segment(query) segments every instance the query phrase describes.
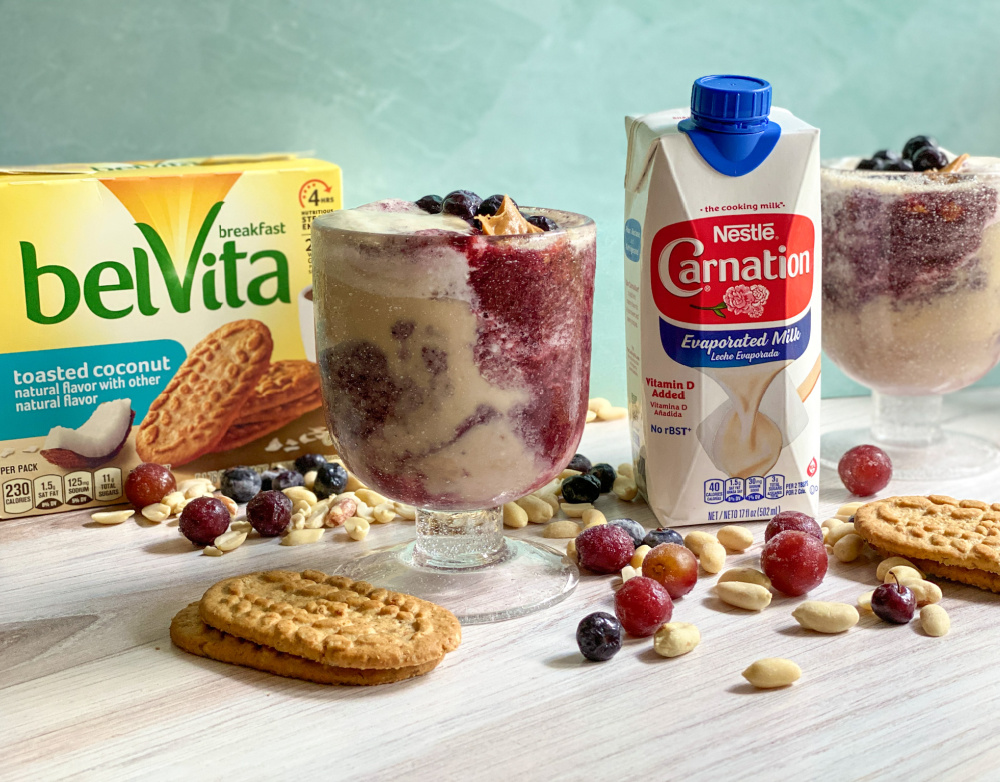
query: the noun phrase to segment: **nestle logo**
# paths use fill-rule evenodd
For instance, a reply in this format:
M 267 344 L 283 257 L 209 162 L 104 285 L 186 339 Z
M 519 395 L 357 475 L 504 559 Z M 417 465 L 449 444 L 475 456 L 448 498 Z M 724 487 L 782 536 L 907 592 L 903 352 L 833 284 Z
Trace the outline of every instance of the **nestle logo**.
M 718 242 L 771 240 L 775 238 L 774 223 L 769 223 L 740 224 L 728 225 L 715 225 L 713 233 L 714 241 Z

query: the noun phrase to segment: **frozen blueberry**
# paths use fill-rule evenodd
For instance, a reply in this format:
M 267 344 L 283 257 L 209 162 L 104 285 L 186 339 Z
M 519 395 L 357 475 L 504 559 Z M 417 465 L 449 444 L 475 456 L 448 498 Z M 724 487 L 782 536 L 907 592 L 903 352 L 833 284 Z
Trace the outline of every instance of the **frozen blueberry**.
M 561 484 L 563 501 L 573 504 L 594 502 L 600 496 L 601 488 L 599 479 L 592 475 L 580 475 L 570 477 Z
M 582 473 L 586 473 L 589 472 L 592 466 L 590 460 L 582 454 L 579 453 L 575 454 L 567 465 L 566 469 L 575 470 Z
M 914 152 L 911 158 L 914 170 L 919 172 L 939 169 L 947 165 L 948 161 L 946 155 L 940 148 L 932 146 L 924 146 Z
M 671 543 L 679 545 L 683 545 L 683 538 L 676 530 L 669 528 L 656 528 L 658 529 L 648 531 L 642 541 L 642 544 L 654 548 L 658 545 L 665 543 Z
M 608 522 L 609 525 L 619 527 L 628 533 L 636 547 L 642 545 L 647 533 L 644 527 L 638 522 L 632 519 L 626 518 L 615 519 Z
M 279 491 L 295 486 L 304 486 L 304 476 L 297 471 L 285 470 L 278 473 L 271 479 L 271 489 Z
M 275 476 L 277 476 L 279 471 L 273 470 L 267 470 L 261 473 L 261 482 L 260 491 L 267 491 L 272 489 L 272 482 Z
M 305 454 L 295 459 L 294 465 L 297 471 L 303 474 L 313 470 L 317 470 L 322 465 L 326 463 L 326 458 L 320 454 Z
M 415 202 L 418 207 L 431 214 L 439 214 L 442 210 L 442 203 L 443 199 L 437 195 L 426 195 Z
M 933 137 L 925 135 L 919 135 L 911 138 L 907 141 L 902 150 L 902 156 L 908 159 L 912 159 L 913 155 L 921 148 L 927 146 L 938 147 L 937 140 Z
M 872 157 L 874 159 L 879 159 L 891 162 L 897 161 L 901 159 L 901 155 L 896 151 L 887 149 L 883 149 L 876 152 Z
M 220 481 L 220 492 L 238 503 L 246 503 L 261 489 L 262 481 L 260 474 L 248 467 L 236 467 L 225 470 L 222 474 Z
M 599 463 L 591 467 L 589 474 L 595 477 L 599 480 L 601 488 L 601 493 L 606 493 L 612 490 L 614 482 L 617 476 L 615 469 L 610 464 L 604 463 Z
M 549 231 L 557 229 L 557 224 L 552 220 L 546 216 L 540 215 L 533 215 L 526 218 L 527 222 L 543 231 Z
M 348 473 L 342 465 L 334 462 L 328 462 L 317 469 L 317 475 L 313 487 L 313 491 L 320 500 L 344 492 L 348 481 Z
M 864 159 L 859 162 L 856 167 L 857 170 L 883 170 L 888 162 L 882 159 L 871 158 L 867 159 Z
M 482 201 L 478 195 L 466 190 L 456 190 L 446 195 L 442 201 L 441 210 L 442 213 L 455 215 L 469 221 L 473 220 Z
M 909 159 L 900 159 L 898 160 L 887 162 L 883 170 L 890 171 L 914 171 L 914 164 Z
M 586 659 L 594 661 L 605 661 L 611 659 L 622 647 L 622 627 L 616 617 L 604 612 L 596 612 L 587 616 L 579 623 L 576 634 L 577 643 L 581 653 Z
M 483 200 L 476 212 L 477 215 L 489 216 L 493 216 L 500 210 L 504 196 L 503 194 L 494 194 Z M 514 202 L 515 207 L 518 205 Z

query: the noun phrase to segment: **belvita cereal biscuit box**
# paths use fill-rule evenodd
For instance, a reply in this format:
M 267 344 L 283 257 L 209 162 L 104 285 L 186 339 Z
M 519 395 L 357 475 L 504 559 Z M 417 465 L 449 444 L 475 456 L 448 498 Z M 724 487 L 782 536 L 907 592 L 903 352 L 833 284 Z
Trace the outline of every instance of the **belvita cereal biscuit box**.
M 334 164 L 289 154 L 0 169 L 0 261 L 5 283 L 0 289 L 0 518 L 7 519 L 124 502 L 124 479 L 133 466 L 146 460 L 170 466 L 178 478 L 209 476 L 231 465 L 267 467 L 309 452 L 333 452 L 322 416 L 312 311 L 310 228 L 314 217 L 342 207 L 341 172 Z

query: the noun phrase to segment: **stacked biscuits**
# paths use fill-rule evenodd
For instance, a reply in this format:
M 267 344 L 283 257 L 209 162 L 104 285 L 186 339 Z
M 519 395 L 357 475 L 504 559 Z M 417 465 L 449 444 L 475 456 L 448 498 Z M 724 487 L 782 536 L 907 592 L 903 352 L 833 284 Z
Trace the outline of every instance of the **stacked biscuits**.
M 275 570 L 230 578 L 213 585 L 199 602 L 188 605 L 174 617 L 169 631 L 174 644 L 189 653 L 280 675 L 324 684 L 375 685 L 405 680 L 429 672 L 461 643 L 460 623 L 450 611 L 428 601 L 313 570 L 298 572 Z

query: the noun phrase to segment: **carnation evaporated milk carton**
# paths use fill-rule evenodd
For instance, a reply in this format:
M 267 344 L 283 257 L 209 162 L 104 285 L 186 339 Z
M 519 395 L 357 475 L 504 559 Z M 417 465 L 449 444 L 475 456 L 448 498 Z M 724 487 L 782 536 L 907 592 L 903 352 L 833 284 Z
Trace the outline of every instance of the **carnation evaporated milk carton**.
M 820 334 L 820 241 L 819 131 L 784 110 L 771 107 L 771 87 L 765 80 L 735 76 L 710 76 L 695 81 L 691 108 L 627 118 L 628 158 L 625 186 L 625 255 L 627 366 L 632 444 L 638 485 L 660 522 L 669 525 L 765 519 L 788 509 L 816 515 L 818 494 Z
M 221 469 L 238 464 L 266 468 L 311 451 L 332 452 L 321 409 L 312 308 L 310 233 L 312 218 L 341 207 L 341 175 L 337 165 L 290 155 L 271 155 L 0 169 L 0 380 L 0 520 L 124 502 L 124 478 L 138 462 L 151 461 L 170 466 L 177 477 L 216 477 Z

